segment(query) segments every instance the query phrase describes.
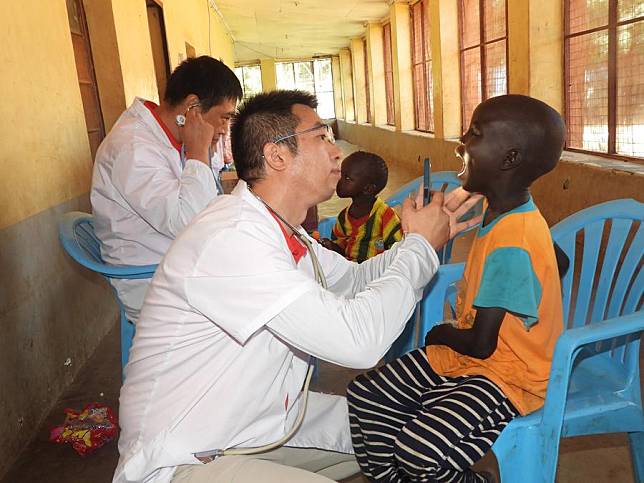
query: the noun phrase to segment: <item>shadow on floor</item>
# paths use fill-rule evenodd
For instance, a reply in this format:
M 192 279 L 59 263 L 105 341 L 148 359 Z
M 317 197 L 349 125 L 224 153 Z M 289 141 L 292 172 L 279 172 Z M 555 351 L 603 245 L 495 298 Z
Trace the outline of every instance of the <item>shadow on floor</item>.
M 43 423 L 35 439 L 20 456 L 1 483 L 110 483 L 118 458 L 116 441 L 107 444 L 94 454 L 84 457 L 78 456 L 70 446 L 53 444 L 48 441 L 49 428 L 63 422 L 64 416 L 63 410 L 67 407 L 79 409 L 88 403 L 96 401 L 118 409 L 118 393 L 120 385 L 119 370 L 119 334 L 116 325 L 100 344 L 96 351 Z M 633 481 L 628 441 L 624 434 L 607 435 L 563 439 L 561 446 L 557 480 L 562 483 L 576 483 L 581 481 L 596 482 L 629 483 Z M 359 372 L 322 362 L 314 390 L 330 393 L 344 395 L 346 384 Z M 345 483 L 366 483 L 366 479 L 358 476 L 343 481 Z

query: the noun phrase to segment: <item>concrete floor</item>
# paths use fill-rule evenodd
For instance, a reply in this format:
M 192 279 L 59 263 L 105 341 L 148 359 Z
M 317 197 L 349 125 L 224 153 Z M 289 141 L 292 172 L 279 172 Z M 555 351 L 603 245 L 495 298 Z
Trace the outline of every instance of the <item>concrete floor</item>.
M 118 453 L 116 441 L 107 444 L 92 455 L 80 458 L 70 446 L 50 443 L 48 437 L 50 428 L 64 421 L 64 407 L 79 409 L 91 402 L 99 402 L 108 405 L 118 412 L 118 396 L 120 385 L 119 330 L 116 324 L 113 329 L 104 339 L 64 395 L 55 405 L 41 426 L 36 438 L 22 453 L 9 472 L 0 483 L 110 483 L 118 458 Z M 557 480 L 561 483 L 596 482 L 631 483 L 633 479 L 628 440 L 624 434 L 569 438 L 561 442 Z M 314 390 L 344 395 L 346 385 L 357 372 L 323 363 Z M 383 196 L 387 196 L 394 189 L 416 176 L 412 173 L 390 167 L 390 182 Z M 321 216 L 336 214 L 347 202 L 335 197 L 319 209 Z M 462 260 L 470 243 L 465 237 L 454 244 L 455 261 Z M 358 148 L 344 142 L 339 142 L 346 155 Z M 342 483 L 366 483 L 367 479 L 357 476 L 346 480 Z
M 35 439 L 22 454 L 1 483 L 109 483 L 118 459 L 117 442 L 112 441 L 89 456 L 81 457 L 69 446 L 53 444 L 48 441 L 49 429 L 63 421 L 65 407 L 80 408 L 90 402 L 104 403 L 117 410 L 120 383 L 119 372 L 119 333 L 115 324 L 114 329 L 107 335 L 88 362 L 43 423 Z M 627 438 L 624 434 L 571 438 L 562 440 L 557 481 L 563 483 L 594 482 L 629 483 L 633 481 L 632 470 Z M 346 385 L 357 372 L 323 363 L 314 389 L 330 393 L 344 394 Z M 368 483 L 360 476 L 348 479 L 343 483 Z

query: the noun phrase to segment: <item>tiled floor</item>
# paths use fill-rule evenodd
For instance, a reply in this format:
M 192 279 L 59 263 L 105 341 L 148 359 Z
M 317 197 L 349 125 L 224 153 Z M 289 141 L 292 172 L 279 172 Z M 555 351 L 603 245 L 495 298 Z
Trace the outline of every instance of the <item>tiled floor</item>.
M 116 442 L 111 442 L 92 455 L 80 457 L 68 446 L 56 445 L 48 442 L 48 432 L 51 427 L 62 422 L 64 417 L 63 408 L 80 408 L 88 403 L 97 401 L 118 409 L 118 393 L 120 384 L 118 331 L 116 325 L 102 342 L 75 381 L 45 420 L 35 439 L 22 454 L 2 481 L 4 483 L 106 483 L 110 481 L 118 458 Z M 627 438 L 622 434 L 564 439 L 561 445 L 557 480 L 562 483 L 593 482 L 629 483 L 633 481 L 631 463 Z M 343 394 L 347 383 L 357 372 L 323 363 L 314 389 L 325 392 Z M 385 197 L 405 182 L 418 175 L 390 165 L 390 182 L 383 195 Z M 347 201 L 334 198 L 320 208 L 320 217 L 336 214 Z M 462 259 L 470 243 L 467 238 L 456 242 L 454 249 L 456 260 Z M 355 150 L 355 146 L 341 141 L 341 146 L 346 155 Z M 361 476 L 354 476 L 343 483 L 367 483 Z

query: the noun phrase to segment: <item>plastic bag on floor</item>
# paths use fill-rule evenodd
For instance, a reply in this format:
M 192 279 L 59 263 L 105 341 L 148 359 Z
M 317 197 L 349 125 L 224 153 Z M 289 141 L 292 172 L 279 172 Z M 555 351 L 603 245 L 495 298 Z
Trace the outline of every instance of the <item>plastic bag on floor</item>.
M 71 444 L 78 454 L 84 456 L 91 453 L 116 437 L 118 424 L 116 417 L 110 407 L 97 403 L 92 403 L 87 405 L 80 411 L 69 408 L 65 409 L 66 417 L 64 423 L 51 429 L 50 434 L 50 441 L 62 444 Z

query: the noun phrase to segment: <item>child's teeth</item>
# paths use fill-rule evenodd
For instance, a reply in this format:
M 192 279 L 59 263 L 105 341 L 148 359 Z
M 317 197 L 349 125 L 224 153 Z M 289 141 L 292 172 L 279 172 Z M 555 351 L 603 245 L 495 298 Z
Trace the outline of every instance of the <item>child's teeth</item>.
M 467 166 L 469 163 L 469 158 L 470 160 L 469 153 L 465 150 L 463 156 L 460 156 L 463 162 L 462 169 L 457 175 L 457 176 L 461 176 L 462 175 L 466 172 Z

